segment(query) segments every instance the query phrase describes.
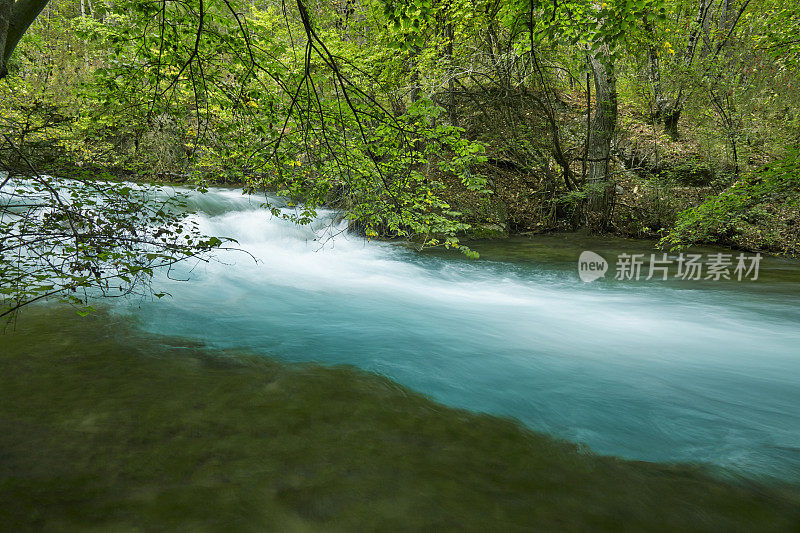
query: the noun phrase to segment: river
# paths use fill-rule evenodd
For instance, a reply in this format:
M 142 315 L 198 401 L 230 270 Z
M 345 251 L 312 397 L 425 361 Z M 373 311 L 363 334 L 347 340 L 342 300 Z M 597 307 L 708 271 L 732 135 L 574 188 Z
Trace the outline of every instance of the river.
M 335 212 L 322 211 L 312 225 L 296 226 L 259 207 L 264 198 L 243 196 L 239 190 L 213 189 L 204 195 L 193 193 L 194 216 L 206 234 L 236 238 L 243 251 L 221 251 L 213 262 L 185 264 L 170 276 L 187 282 L 157 276 L 154 286 L 171 294 L 171 298 L 120 301 L 114 312 L 130 317 L 149 333 L 192 338 L 213 347 L 241 349 L 286 360 L 350 365 L 382 374 L 448 405 L 515 418 L 533 429 L 588 446 L 593 452 L 649 461 L 706 463 L 749 476 L 800 481 L 800 272 L 798 262 L 765 257 L 758 281 L 615 281 L 612 271 L 603 279 L 587 284 L 578 279 L 577 260 L 582 250 L 592 250 L 612 261 L 615 253 L 653 252 L 648 242 L 571 235 L 523 237 L 474 244 L 482 259 L 470 260 L 455 253 L 419 253 L 399 243 L 372 242 L 348 233 Z

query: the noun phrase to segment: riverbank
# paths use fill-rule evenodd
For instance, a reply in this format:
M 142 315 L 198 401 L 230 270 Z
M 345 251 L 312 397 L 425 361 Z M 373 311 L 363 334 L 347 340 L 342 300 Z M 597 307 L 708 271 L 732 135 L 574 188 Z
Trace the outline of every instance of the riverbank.
M 665 465 L 595 456 L 573 445 L 528 431 L 513 421 L 443 407 L 382 377 L 342 367 L 284 364 L 268 358 L 211 351 L 191 342 L 144 335 L 105 313 L 79 319 L 71 310 L 31 308 L 3 338 L 0 375 L 0 523 L 16 531 L 50 529 L 102 529 L 283 530 L 486 530 L 490 529 L 775 531 L 788 530 L 800 521 L 800 497 L 795 491 L 716 479 L 697 467 Z
M 609 225 L 602 232 L 590 231 L 583 225 L 579 196 L 553 201 L 543 201 L 539 183 L 535 178 L 489 164 L 481 171 L 489 176 L 493 191 L 490 196 L 476 195 L 457 180 L 443 176 L 447 186 L 442 193 L 443 199 L 455 210 L 459 212 L 471 228 L 458 234 L 460 241 L 476 241 L 539 236 L 552 237 L 562 235 L 583 234 L 607 238 L 612 241 L 621 238 L 634 239 L 652 244 L 652 250 L 665 252 L 675 248 L 705 247 L 765 254 L 796 259 L 800 257 L 800 234 L 795 205 L 784 190 L 781 194 L 758 191 L 751 192 L 747 203 L 730 206 L 732 190 L 746 189 L 760 183 L 761 177 L 755 172 L 740 180 L 729 178 L 713 185 L 697 184 L 684 176 L 681 181 L 670 174 L 685 170 L 687 164 L 674 155 L 669 167 L 662 162 L 662 172 L 671 176 L 643 175 L 621 171 L 616 183 L 616 194 Z M 130 175 L 118 175 L 118 179 L 173 186 L 193 186 L 192 176 L 162 175 L 152 178 Z M 241 188 L 249 186 L 245 181 L 225 179 L 212 185 L 221 188 Z M 331 205 L 346 211 L 347 206 L 337 205 L 337 198 L 331 198 Z M 360 223 L 353 223 L 353 229 L 358 232 L 363 229 Z M 393 235 L 377 235 L 381 239 L 394 240 Z

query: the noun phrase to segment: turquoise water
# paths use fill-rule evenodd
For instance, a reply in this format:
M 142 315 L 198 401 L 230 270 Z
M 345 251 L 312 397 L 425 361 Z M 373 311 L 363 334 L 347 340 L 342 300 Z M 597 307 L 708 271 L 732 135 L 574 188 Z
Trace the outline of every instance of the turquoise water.
M 773 476 L 800 482 L 800 269 L 795 262 L 772 259 L 763 262 L 759 282 L 616 282 L 609 278 L 586 284 L 577 279 L 577 255 L 589 248 L 609 258 L 619 251 L 651 251 L 644 242 L 557 235 L 474 245 L 483 255 L 477 262 L 438 252 L 420 254 L 396 243 L 370 242 L 346 233 L 335 212 L 323 212 L 311 226 L 297 227 L 258 207 L 264 199 L 243 197 L 240 191 L 216 189 L 194 199 L 195 217 L 207 234 L 236 238 L 244 252 L 221 251 L 214 262 L 185 265 L 154 284 L 172 295 L 170 299 L 119 302 L 117 312 L 134 316 L 147 332 L 193 337 L 215 347 L 244 349 L 289 360 L 351 365 L 387 376 L 447 404 L 472 410 L 515 417 L 531 428 L 587 445 L 595 452 L 643 460 L 709 463 L 752 476 Z

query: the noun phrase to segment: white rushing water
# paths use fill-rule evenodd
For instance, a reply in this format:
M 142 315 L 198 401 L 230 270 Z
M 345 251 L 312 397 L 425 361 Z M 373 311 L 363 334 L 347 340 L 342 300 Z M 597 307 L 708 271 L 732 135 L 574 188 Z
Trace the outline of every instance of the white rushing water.
M 312 226 L 299 227 L 275 217 L 238 191 L 218 189 L 196 199 L 197 217 L 205 234 L 235 238 L 246 252 L 221 252 L 215 262 L 188 265 L 175 277 L 190 277 L 189 283 L 159 279 L 156 285 L 172 294 L 171 299 L 129 302 L 119 312 L 136 313 L 147 331 L 197 338 L 215 347 L 244 349 L 289 360 L 352 365 L 382 374 L 449 405 L 516 418 L 533 429 L 585 444 L 597 452 L 644 460 L 707 462 L 750 474 L 800 480 L 800 316 L 796 291 L 763 293 L 750 289 L 644 283 L 580 282 L 575 267 L 535 260 L 513 263 L 422 255 L 395 244 L 372 242 L 344 233 L 333 212 L 323 212 Z

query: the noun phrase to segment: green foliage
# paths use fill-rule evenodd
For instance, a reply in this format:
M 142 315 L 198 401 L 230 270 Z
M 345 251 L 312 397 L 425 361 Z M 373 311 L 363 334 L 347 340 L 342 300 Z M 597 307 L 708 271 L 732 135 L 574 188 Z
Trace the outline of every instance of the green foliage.
M 687 158 L 670 168 L 668 173 L 665 179 L 672 180 L 682 185 L 697 186 L 706 186 L 710 184 L 714 177 L 714 171 L 709 162 L 693 158 Z
M 333 120 L 326 121 L 329 128 L 324 132 L 325 143 L 309 144 L 302 160 L 286 159 L 268 175 L 253 182 L 253 186 L 265 187 L 306 206 L 300 214 L 281 214 L 301 223 L 310 222 L 316 208 L 331 200 L 331 191 L 336 191 L 336 204 L 345 209 L 347 217 L 363 227 L 367 237 L 388 236 L 402 237 L 417 241 L 422 246 L 443 244 L 448 247 L 458 247 L 455 234 L 468 228 L 467 224 L 457 221 L 461 214 L 453 209 L 443 198 L 445 186 L 441 179 L 444 174 L 456 175 L 465 187 L 477 194 L 487 194 L 485 177 L 470 169 L 485 161 L 483 145 L 462 138 L 463 129 L 437 122 L 444 109 L 427 100 L 420 100 L 410 106 L 405 114 L 393 118 L 386 116 L 361 136 L 350 136 L 347 131 L 358 131 L 358 117 L 354 114 L 336 116 L 337 125 Z
M 754 40 L 757 46 L 768 53 L 785 68 L 796 70 L 800 65 L 800 40 L 798 36 L 800 32 L 800 9 L 796 4 L 780 3 L 766 11 L 765 31 L 754 36 Z
M 509 27 L 523 26 L 530 37 L 527 43 L 521 42 L 523 49 L 529 50 L 533 42 L 563 43 L 587 49 L 595 55 L 602 46 L 610 47 L 610 59 L 616 61 L 624 50 L 623 42 L 629 45 L 646 37 L 645 25 L 665 20 L 666 12 L 663 0 L 609 0 L 601 2 L 582 0 L 574 0 L 555 2 L 540 0 L 533 2 L 526 0 L 517 0 L 509 3 L 502 18 Z
M 800 201 L 800 151 L 794 149 L 788 156 L 749 175 L 721 193 L 708 199 L 699 206 L 681 213 L 674 229 L 661 241 L 662 245 L 678 248 L 697 243 L 718 243 L 727 244 L 736 243 L 736 238 L 744 234 L 748 226 L 756 226 L 764 241 L 755 245 L 772 244 L 777 237 L 774 232 L 786 221 L 781 217 L 786 209 L 796 217 Z M 780 206 L 784 208 L 776 212 L 770 206 Z M 798 220 L 789 218 L 796 224 Z

